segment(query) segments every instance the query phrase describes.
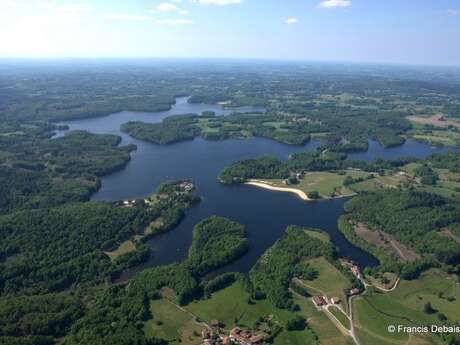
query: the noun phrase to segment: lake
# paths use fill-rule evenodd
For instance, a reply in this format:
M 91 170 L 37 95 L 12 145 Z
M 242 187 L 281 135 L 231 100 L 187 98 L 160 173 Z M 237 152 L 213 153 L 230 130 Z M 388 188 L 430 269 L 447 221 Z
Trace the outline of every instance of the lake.
M 200 138 L 194 140 L 164 146 L 138 141 L 119 131 L 120 125 L 129 121 L 158 122 L 168 116 L 189 113 L 200 113 L 207 110 L 214 111 L 218 115 L 228 115 L 236 109 L 225 109 L 218 105 L 192 104 L 187 103 L 187 98 L 178 98 L 176 104 L 168 111 L 155 113 L 122 112 L 103 117 L 65 122 L 73 130 L 78 129 L 98 133 L 116 134 L 122 137 L 122 144 L 136 144 L 138 148 L 132 155 L 132 159 L 124 169 L 102 178 L 101 189 L 92 196 L 92 201 L 112 201 L 131 198 L 141 198 L 150 195 L 160 183 L 169 180 L 189 178 L 194 180 L 198 187 L 198 192 L 203 201 L 188 211 L 185 218 L 178 227 L 149 241 L 152 251 L 152 257 L 141 266 L 125 274 L 122 279 L 145 267 L 167 264 L 184 259 L 191 243 L 193 225 L 206 217 L 213 215 L 224 216 L 244 224 L 247 228 L 251 249 L 246 255 L 222 269 L 228 271 L 248 272 L 262 253 L 280 238 L 288 225 L 298 225 L 318 228 L 328 232 L 341 254 L 355 260 L 362 266 L 372 266 L 378 263 L 375 258 L 350 244 L 337 230 L 337 220 L 343 212 L 343 206 L 347 199 L 321 200 L 307 203 L 291 193 L 273 192 L 246 185 L 234 186 L 224 186 L 217 181 L 217 176 L 223 168 L 237 160 L 253 158 L 263 155 L 271 155 L 281 159 L 286 159 L 290 153 L 315 150 L 319 146 L 319 142 L 314 140 L 303 146 L 292 146 L 261 138 L 218 141 L 206 141 Z M 398 148 L 384 149 L 377 143 L 370 140 L 369 151 L 350 155 L 352 159 L 398 158 L 404 156 L 424 157 L 433 153 L 446 151 L 446 148 L 434 148 L 419 142 L 409 140 Z M 242 112 L 260 112 L 264 109 L 245 107 L 236 110 Z M 59 132 L 56 136 L 61 136 L 64 132 Z

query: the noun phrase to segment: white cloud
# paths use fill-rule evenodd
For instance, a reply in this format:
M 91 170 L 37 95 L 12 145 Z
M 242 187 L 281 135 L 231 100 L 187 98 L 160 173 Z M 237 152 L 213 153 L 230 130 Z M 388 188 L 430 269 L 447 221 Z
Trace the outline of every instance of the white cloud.
M 132 21 L 146 21 L 152 19 L 148 16 L 135 15 L 129 14 L 120 13 L 118 14 L 109 14 L 104 16 L 104 19 L 109 20 Z
M 455 16 L 460 16 L 460 10 L 452 9 L 450 9 L 446 11 L 449 14 Z
M 299 23 L 299 22 L 298 18 L 292 17 L 290 17 L 286 19 L 285 22 L 285 23 L 290 25 Z
M 243 0 L 191 0 L 191 2 L 196 2 L 200 4 L 207 5 L 216 5 L 223 6 L 230 5 L 239 4 L 243 2 Z
M 181 25 L 189 25 L 193 24 L 193 21 L 188 19 L 161 19 L 156 21 L 157 24 L 166 25 L 178 26 Z
M 170 2 L 159 3 L 153 10 L 150 11 L 153 13 L 160 13 L 158 12 L 165 13 L 169 13 L 173 12 L 177 13 L 181 15 L 188 15 L 189 11 L 182 8 Z M 172 1 L 176 3 L 178 3 L 182 1 L 180 0 L 170 0 Z
M 81 2 L 83 3 L 77 3 L 57 4 L 56 2 L 48 1 L 39 1 L 37 4 L 38 8 L 50 11 L 58 11 L 64 13 L 80 14 L 84 13 L 93 12 L 95 9 L 95 7 L 89 3 Z
M 174 4 L 170 3 L 161 3 L 157 5 L 155 9 L 160 12 L 175 12 L 180 10 L 180 8 Z
M 322 8 L 343 8 L 351 6 L 352 2 L 351 0 L 327 0 L 320 2 L 317 7 Z

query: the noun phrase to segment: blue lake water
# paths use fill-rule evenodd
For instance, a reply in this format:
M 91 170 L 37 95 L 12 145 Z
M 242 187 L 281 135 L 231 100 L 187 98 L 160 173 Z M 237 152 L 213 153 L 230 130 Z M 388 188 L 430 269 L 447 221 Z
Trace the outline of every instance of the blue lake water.
M 120 125 L 128 121 L 158 122 L 168 116 L 187 113 L 200 113 L 209 109 L 219 115 L 226 115 L 236 110 L 225 109 L 218 105 L 188 104 L 186 98 L 179 98 L 170 111 L 154 113 L 122 112 L 104 117 L 67 122 L 71 130 L 78 129 L 98 133 L 116 134 L 122 137 L 122 144 L 136 144 L 138 148 L 132 155 L 132 159 L 124 169 L 104 177 L 99 191 L 93 195 L 92 201 L 111 201 L 123 199 L 144 197 L 150 195 L 162 181 L 186 178 L 191 178 L 196 182 L 202 202 L 188 211 L 185 218 L 178 227 L 167 233 L 154 238 L 149 243 L 152 249 L 152 257 L 142 266 L 135 269 L 171 263 L 185 258 L 192 239 L 192 226 L 206 217 L 213 215 L 225 216 L 244 224 L 247 229 L 252 249 L 240 259 L 225 267 L 225 271 L 234 271 L 247 272 L 254 264 L 258 257 L 280 237 L 288 225 L 298 225 L 318 228 L 328 232 L 342 254 L 351 258 L 364 266 L 371 266 L 377 263 L 373 257 L 352 245 L 338 232 L 337 221 L 342 213 L 346 199 L 325 200 L 306 202 L 289 193 L 273 192 L 246 185 L 236 186 L 224 186 L 216 180 L 221 169 L 235 161 L 268 154 L 285 160 L 290 153 L 314 150 L 319 146 L 319 141 L 312 141 L 303 146 L 292 146 L 281 144 L 271 140 L 259 138 L 240 140 L 234 139 L 216 142 L 200 139 L 164 146 L 157 145 L 136 140 L 120 132 Z M 369 152 L 351 154 L 349 158 L 369 160 L 380 158 L 388 159 L 408 156 L 423 157 L 433 153 L 446 151 L 446 148 L 434 148 L 422 143 L 408 140 L 405 144 L 397 148 L 383 149 L 378 143 L 370 141 Z M 237 110 L 242 112 L 263 111 L 263 109 L 246 108 Z

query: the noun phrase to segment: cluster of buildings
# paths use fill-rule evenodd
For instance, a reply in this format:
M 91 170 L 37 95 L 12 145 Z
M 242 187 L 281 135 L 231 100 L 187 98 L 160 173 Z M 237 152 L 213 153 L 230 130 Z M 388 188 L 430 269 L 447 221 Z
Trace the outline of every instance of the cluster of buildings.
M 352 288 L 349 292 L 350 296 L 354 296 L 359 294 L 360 292 L 360 290 L 356 288 Z
M 125 207 L 132 207 L 136 205 L 137 201 L 138 200 L 125 200 L 122 202 L 122 206 Z
M 350 261 L 345 261 L 343 262 L 346 267 L 359 279 L 363 279 L 363 277 L 360 268 L 354 262 Z
M 236 327 L 231 330 L 230 334 L 230 338 L 233 342 L 234 343 L 242 345 L 251 345 L 260 344 L 263 342 L 264 338 L 262 335 L 258 334 L 253 334 L 251 331 L 247 330 L 243 330 L 237 327 Z
M 289 178 L 283 180 L 283 182 L 286 186 L 287 185 L 297 184 L 304 178 L 305 174 L 304 172 L 294 172 L 296 173 L 291 173 Z
M 263 335 L 254 333 L 249 330 L 242 329 L 238 327 L 236 327 L 231 330 L 229 335 L 220 335 L 216 332 L 209 328 L 205 328 L 202 332 L 203 341 L 202 345 L 260 345 L 264 344 L 265 337 Z
M 184 181 L 180 183 L 179 186 L 184 192 L 189 192 L 193 190 L 194 186 L 194 184 L 192 182 L 188 181 Z
M 352 273 L 354 275 L 361 281 L 363 280 L 363 276 L 360 269 L 358 265 L 351 261 L 344 261 L 343 263 Z M 352 288 L 349 292 L 349 295 L 352 296 L 358 295 L 360 292 L 360 290 L 356 288 Z
M 321 308 L 319 307 L 325 306 L 329 304 L 340 304 L 341 302 L 340 298 L 336 297 L 331 297 L 328 302 L 328 300 L 327 296 L 323 296 L 319 295 L 317 296 L 313 296 L 313 298 L 312 299 L 316 307 Z

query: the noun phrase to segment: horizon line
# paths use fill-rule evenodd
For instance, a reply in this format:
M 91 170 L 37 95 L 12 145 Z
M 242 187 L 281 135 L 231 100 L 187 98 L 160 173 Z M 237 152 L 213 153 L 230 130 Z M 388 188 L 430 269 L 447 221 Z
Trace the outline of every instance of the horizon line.
M 30 61 L 43 61 L 50 60 L 54 61 L 58 60 L 62 61 L 81 60 L 92 61 L 103 60 L 116 60 L 120 61 L 137 60 L 144 60 L 171 61 L 178 60 L 201 61 L 199 60 L 207 61 L 211 60 L 216 61 L 253 62 L 267 62 L 290 63 L 314 63 L 364 65 L 397 66 L 429 67 L 454 68 L 460 68 L 460 63 L 456 64 L 425 63 L 421 62 L 402 62 L 384 61 L 362 60 L 352 60 L 326 59 L 322 60 L 302 58 L 292 58 L 248 57 L 216 57 L 174 56 L 0 56 L 0 62 L 3 61 L 25 60 Z

